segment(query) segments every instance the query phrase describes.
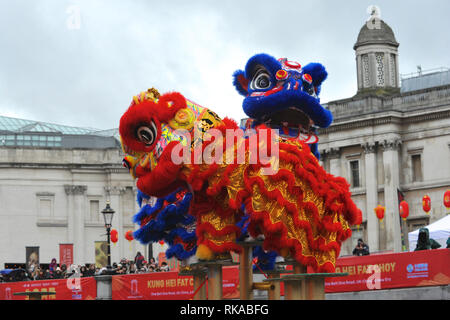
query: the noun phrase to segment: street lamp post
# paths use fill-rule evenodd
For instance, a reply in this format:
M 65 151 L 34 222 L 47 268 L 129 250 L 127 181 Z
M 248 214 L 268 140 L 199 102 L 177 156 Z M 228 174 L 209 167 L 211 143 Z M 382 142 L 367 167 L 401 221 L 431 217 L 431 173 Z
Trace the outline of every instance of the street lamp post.
M 105 226 L 107 233 L 107 240 L 108 244 L 107 249 L 107 254 L 108 262 L 107 269 L 109 273 L 111 270 L 111 260 L 110 239 L 110 235 L 112 223 L 113 216 L 115 212 L 110 206 L 110 204 L 108 200 L 106 203 L 106 208 L 102 210 L 102 213 L 104 218 Z

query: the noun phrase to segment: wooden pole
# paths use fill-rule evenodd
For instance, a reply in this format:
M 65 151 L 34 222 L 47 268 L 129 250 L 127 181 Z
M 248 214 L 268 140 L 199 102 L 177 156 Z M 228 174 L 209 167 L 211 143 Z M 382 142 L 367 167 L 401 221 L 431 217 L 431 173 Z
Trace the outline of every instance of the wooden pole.
M 305 282 L 304 280 L 292 280 L 290 281 L 284 281 L 285 291 L 285 299 L 288 300 L 305 300 L 306 297 Z M 301 274 L 306 273 L 306 267 L 302 265 L 295 262 L 293 264 L 293 273 L 296 274 Z
M 239 282 L 240 290 L 240 300 L 253 300 L 253 279 L 252 256 L 252 246 L 246 245 L 242 245 L 242 250 L 240 254 L 239 264 L 239 268 L 240 284 Z
M 209 265 L 208 266 L 208 299 L 211 300 L 222 300 L 222 265 L 218 264 L 211 264 Z
M 291 300 L 298 298 L 302 299 L 313 300 L 325 300 L 325 278 L 334 277 L 338 277 L 347 276 L 348 273 L 304 273 L 302 274 L 297 274 L 287 275 L 280 278 L 284 282 L 287 287 L 286 294 L 285 298 Z M 300 291 L 296 291 L 300 286 L 302 287 Z
M 288 300 L 305 300 L 304 287 L 304 282 L 301 280 L 286 280 L 284 281 L 285 289 L 285 299 Z
M 271 282 L 274 286 L 273 290 L 269 290 L 268 293 L 268 299 L 271 300 L 280 300 L 280 282 L 278 281 L 271 281 Z M 280 274 L 273 273 L 268 275 L 268 279 L 279 278 Z
M 304 280 L 306 293 L 306 299 L 309 300 L 325 300 L 325 294 L 324 283 L 325 279 L 322 277 L 320 278 L 314 278 L 306 279 Z
M 194 292 L 196 292 L 195 296 L 194 296 L 193 300 L 206 300 L 207 296 L 206 295 L 206 283 L 204 283 L 206 279 L 206 273 L 204 272 L 195 272 L 193 275 L 193 282 Z M 199 289 L 197 289 L 201 286 L 203 286 Z

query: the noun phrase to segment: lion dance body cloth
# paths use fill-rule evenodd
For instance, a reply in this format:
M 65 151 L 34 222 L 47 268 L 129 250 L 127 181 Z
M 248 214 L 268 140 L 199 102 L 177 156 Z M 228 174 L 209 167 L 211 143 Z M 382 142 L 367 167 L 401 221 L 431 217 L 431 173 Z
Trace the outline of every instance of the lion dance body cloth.
M 162 198 L 182 190 L 178 200 L 169 204 L 181 207 L 172 227 L 177 228 L 179 237 L 172 234 L 170 239 L 178 239 L 183 246 L 178 257 L 185 257 L 194 252 L 199 259 L 207 260 L 220 259 L 231 251 L 241 252 L 237 239 L 243 235 L 239 222 L 245 217 L 247 231 L 254 238 L 263 237 L 263 250 L 294 259 L 306 266 L 310 266 L 317 272 L 334 272 L 342 242 L 351 235 L 350 226 L 361 222 L 361 212 L 352 201 L 347 180 L 328 173 L 321 167 L 308 139 L 298 138 L 309 134 L 313 125 L 326 126 L 331 123 L 330 115 L 317 101 L 324 72 L 317 63 L 303 71 L 294 64 L 265 55 L 258 55 L 250 59 L 245 72 L 235 72 L 235 84 L 239 92 L 246 96 L 243 107 L 252 119 L 252 129 L 242 135 L 229 133 L 242 131 L 234 121 L 228 118 L 221 119 L 216 113 L 187 99 L 179 93 L 173 92 L 159 96 L 149 91 L 136 96 L 121 119 L 119 128 L 126 164 L 137 183 L 138 189 L 147 195 Z M 155 239 L 144 234 L 156 231 L 156 213 L 142 214 L 134 220 L 142 226 L 136 233 L 142 238 Z M 279 124 L 283 127 L 294 127 L 298 133 L 291 137 L 286 129 L 280 136 L 273 130 Z M 290 123 L 279 122 L 279 111 L 291 113 Z M 314 82 L 314 76 L 322 79 Z M 195 229 L 195 237 L 189 232 Z M 260 148 L 266 151 L 261 156 Z

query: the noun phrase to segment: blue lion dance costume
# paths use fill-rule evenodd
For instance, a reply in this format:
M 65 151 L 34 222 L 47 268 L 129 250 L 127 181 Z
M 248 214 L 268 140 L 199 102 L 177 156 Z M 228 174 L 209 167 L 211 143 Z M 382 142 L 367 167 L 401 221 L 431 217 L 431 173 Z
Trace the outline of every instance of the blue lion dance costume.
M 245 97 L 243 104 L 243 110 L 250 118 L 246 121 L 244 129 L 253 128 L 260 124 L 265 124 L 269 127 L 279 130 L 281 136 L 301 139 L 307 143 L 315 156 L 319 161 L 320 157 L 318 150 L 317 128 L 313 124 L 317 123 L 320 127 L 327 127 L 333 120 L 331 113 L 320 105 L 320 97 L 321 85 L 328 76 L 324 66 L 319 63 L 311 63 L 303 67 L 299 63 L 285 59 L 287 58 L 278 59 L 266 54 L 257 54 L 249 59 L 244 69 L 235 71 L 233 75 L 233 83 L 239 93 Z M 257 258 L 257 264 L 261 270 L 271 270 L 275 268 L 276 253 L 272 251 L 266 252 L 262 247 L 258 246 L 253 249 L 253 256 Z M 247 233 L 246 224 L 248 217 L 244 216 L 239 225 L 245 234 L 240 239 L 244 239 Z M 296 108 L 301 104 L 302 108 Z M 307 111 L 303 107 L 307 105 Z

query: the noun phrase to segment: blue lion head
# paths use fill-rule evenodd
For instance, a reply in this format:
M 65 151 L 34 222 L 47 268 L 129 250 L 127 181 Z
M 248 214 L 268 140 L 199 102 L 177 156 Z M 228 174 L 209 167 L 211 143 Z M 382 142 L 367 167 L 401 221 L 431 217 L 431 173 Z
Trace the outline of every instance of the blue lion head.
M 299 63 L 285 59 L 287 58 L 278 59 L 266 54 L 257 54 L 249 59 L 245 67 L 245 71 L 239 70 L 233 74 L 233 83 L 240 94 L 244 96 L 243 107 L 245 113 L 251 118 L 259 122 L 273 124 L 287 124 L 291 127 L 301 127 L 307 131 L 313 126 L 328 127 L 333 119 L 331 112 L 321 105 L 319 97 L 321 85 L 327 76 L 327 72 L 321 63 L 310 63 L 303 67 Z

